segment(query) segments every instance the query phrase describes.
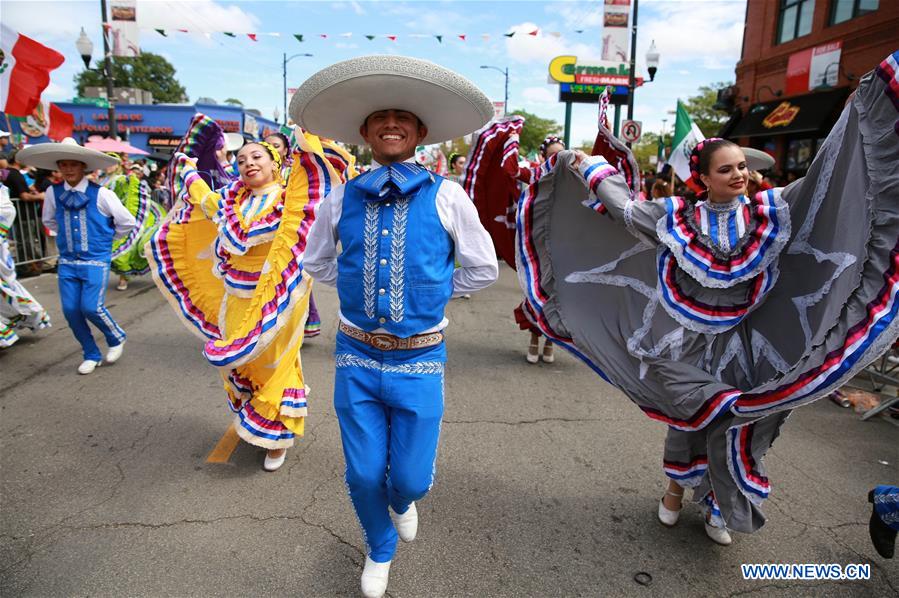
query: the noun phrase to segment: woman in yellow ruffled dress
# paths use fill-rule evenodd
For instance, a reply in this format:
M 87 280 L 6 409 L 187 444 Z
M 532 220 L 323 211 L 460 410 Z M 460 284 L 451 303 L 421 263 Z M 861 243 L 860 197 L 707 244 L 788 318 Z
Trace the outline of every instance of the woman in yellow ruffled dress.
M 220 371 L 234 416 L 234 427 L 244 441 L 268 449 L 264 467 L 272 472 L 284 463 L 286 451 L 304 431 L 307 388 L 304 384 L 299 354 L 313 281 L 301 269 L 306 237 L 314 217 L 315 206 L 340 179 L 325 157 L 319 140 L 310 134 L 294 152 L 292 175 L 286 189 L 281 178 L 281 158 L 276 149 L 266 142 L 250 142 L 238 151 L 237 164 L 241 179 L 215 193 L 200 176 L 193 159 L 177 153 L 169 167 L 176 169 L 176 205 L 146 248 L 155 282 L 190 329 L 205 340 L 204 357 Z

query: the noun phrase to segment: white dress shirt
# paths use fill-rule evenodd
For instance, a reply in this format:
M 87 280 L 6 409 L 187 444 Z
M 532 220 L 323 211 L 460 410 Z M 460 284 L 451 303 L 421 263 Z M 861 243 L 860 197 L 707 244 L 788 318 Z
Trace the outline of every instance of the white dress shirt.
M 453 297 L 483 289 L 493 283 L 498 278 L 498 267 L 495 249 L 491 238 L 480 222 L 478 213 L 473 203 L 459 184 L 449 180 L 443 180 L 436 194 L 436 206 L 440 222 L 453 241 L 455 249 L 455 260 L 459 267 L 453 272 Z M 335 287 L 337 281 L 338 225 L 342 212 L 345 184 L 334 188 L 316 208 L 316 217 L 308 235 L 306 249 L 303 261 L 305 271 L 318 281 Z M 445 318 L 435 327 L 415 334 L 420 334 L 440 330 L 446 327 L 449 321 Z M 341 320 L 351 326 L 358 327 L 340 314 Z M 374 161 L 371 168 L 379 168 L 378 164 Z M 374 332 L 387 332 L 380 328 Z
M 97 202 L 97 207 L 102 215 L 113 218 L 115 230 L 115 238 L 119 238 L 128 234 L 136 225 L 136 221 L 134 217 L 125 207 L 113 191 L 101 186 L 98 193 Z M 50 186 L 45 192 L 42 214 L 42 222 L 55 236 L 57 232 L 56 210 L 54 186 Z M 78 192 L 86 193 L 88 185 L 88 178 L 83 178 L 74 188 Z M 66 191 L 73 189 L 68 183 L 63 182 Z

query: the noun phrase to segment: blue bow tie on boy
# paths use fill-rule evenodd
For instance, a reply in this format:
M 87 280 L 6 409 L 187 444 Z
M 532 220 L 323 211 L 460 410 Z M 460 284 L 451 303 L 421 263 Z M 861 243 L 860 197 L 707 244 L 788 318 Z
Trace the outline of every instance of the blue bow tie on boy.
M 356 184 L 364 192 L 366 201 L 383 201 L 396 196 L 403 196 L 412 194 L 419 189 L 424 182 L 432 179 L 431 173 L 425 168 L 413 162 L 400 162 L 387 166 L 383 166 L 356 179 Z

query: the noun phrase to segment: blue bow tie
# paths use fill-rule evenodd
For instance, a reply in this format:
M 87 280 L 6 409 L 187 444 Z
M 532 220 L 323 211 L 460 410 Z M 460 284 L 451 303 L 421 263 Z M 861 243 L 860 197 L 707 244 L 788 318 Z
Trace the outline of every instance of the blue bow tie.
M 364 193 L 365 201 L 383 201 L 392 197 L 409 195 L 418 190 L 425 181 L 432 180 L 432 176 L 428 170 L 418 164 L 409 162 L 402 162 L 384 166 L 356 178 L 354 182 Z
M 88 203 L 89 199 L 86 194 L 73 188 L 65 191 L 57 200 L 67 209 L 77 210 L 83 208 Z

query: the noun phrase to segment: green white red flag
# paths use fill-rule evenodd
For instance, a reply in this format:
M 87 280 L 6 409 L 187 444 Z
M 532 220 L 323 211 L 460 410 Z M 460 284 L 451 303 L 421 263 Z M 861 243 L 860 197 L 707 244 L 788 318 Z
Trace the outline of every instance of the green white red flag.
M 0 25 L 0 110 L 11 116 L 27 117 L 32 114 L 39 104 L 42 92 L 49 84 L 51 71 L 59 67 L 64 61 L 63 55 L 15 31 L 4 25 Z
M 677 176 L 685 183 L 692 188 L 689 163 L 691 153 L 698 142 L 704 140 L 704 135 L 697 125 L 693 122 L 683 104 L 678 99 L 677 106 L 675 128 L 671 153 L 669 161 Z

